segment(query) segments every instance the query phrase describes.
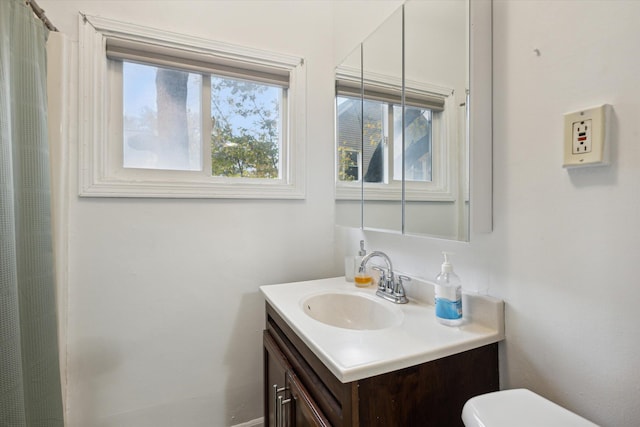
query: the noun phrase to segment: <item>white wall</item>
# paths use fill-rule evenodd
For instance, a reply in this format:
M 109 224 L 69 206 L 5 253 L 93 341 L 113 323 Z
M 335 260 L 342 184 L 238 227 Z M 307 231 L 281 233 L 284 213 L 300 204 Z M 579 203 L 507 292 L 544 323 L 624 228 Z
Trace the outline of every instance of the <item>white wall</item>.
M 432 278 L 437 273 L 442 249 L 455 250 L 454 263 L 470 290 L 486 291 L 505 299 L 507 338 L 500 351 L 501 382 L 504 388 L 527 387 L 604 426 L 637 426 L 640 422 L 640 339 L 639 287 L 640 267 L 640 167 L 639 123 L 640 111 L 640 60 L 637 53 L 640 36 L 640 1 L 554 1 L 494 0 L 494 232 L 486 235 L 472 234 L 470 244 L 369 233 L 364 234 L 371 248 L 388 251 L 398 269 Z M 603 103 L 614 105 L 612 166 L 568 171 L 562 168 L 563 113 Z M 352 252 L 361 232 L 347 232 L 347 250 Z
M 606 426 L 631 426 L 640 424 L 640 366 L 638 362 L 640 318 L 636 303 L 640 300 L 640 290 L 635 284 L 640 274 L 640 227 L 636 226 L 640 213 L 640 151 L 638 143 L 638 118 L 640 114 L 640 62 L 637 52 L 640 35 L 640 1 L 606 1 L 582 2 L 578 8 L 575 1 L 499 2 L 495 6 L 494 60 L 495 174 L 495 209 L 496 231 L 490 245 L 506 263 L 494 267 L 495 280 L 502 295 L 511 303 L 508 316 L 511 330 L 504 353 L 503 382 L 510 386 L 527 385 Z M 601 103 L 612 103 L 615 112 L 612 124 L 614 139 L 612 167 L 568 171 L 561 168 L 563 123 L 561 114 Z
M 161 426 L 229 426 L 262 417 L 262 332 L 264 321 L 264 307 L 258 285 L 333 276 L 339 273 L 333 252 L 333 82 L 332 7 L 327 2 L 226 1 L 86 1 L 40 0 L 50 19 L 77 44 L 77 11 L 172 31 L 266 50 L 302 56 L 306 59 L 308 88 L 307 167 L 307 199 L 298 201 L 258 201 L 77 198 L 77 119 L 72 118 L 70 148 L 68 328 L 67 414 L 69 427 Z

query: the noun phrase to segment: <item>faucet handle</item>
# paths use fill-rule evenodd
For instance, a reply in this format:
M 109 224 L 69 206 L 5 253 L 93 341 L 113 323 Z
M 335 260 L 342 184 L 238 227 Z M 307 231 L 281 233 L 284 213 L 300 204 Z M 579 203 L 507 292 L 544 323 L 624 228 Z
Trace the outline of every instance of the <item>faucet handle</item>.
M 404 283 L 404 281 L 411 281 L 411 278 L 407 276 L 398 274 L 400 275 L 397 275 L 397 282 L 396 286 L 394 290 L 394 293 L 399 296 L 405 296 Z

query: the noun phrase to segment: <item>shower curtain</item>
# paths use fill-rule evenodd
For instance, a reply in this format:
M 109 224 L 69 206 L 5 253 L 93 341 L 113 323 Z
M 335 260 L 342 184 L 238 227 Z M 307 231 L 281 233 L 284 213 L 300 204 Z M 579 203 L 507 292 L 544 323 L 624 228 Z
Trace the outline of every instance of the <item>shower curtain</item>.
M 49 156 L 47 139 L 45 45 L 47 31 L 22 0 L 0 0 L 0 427 L 63 427 L 63 416 L 58 351 L 55 291 L 50 210 Z

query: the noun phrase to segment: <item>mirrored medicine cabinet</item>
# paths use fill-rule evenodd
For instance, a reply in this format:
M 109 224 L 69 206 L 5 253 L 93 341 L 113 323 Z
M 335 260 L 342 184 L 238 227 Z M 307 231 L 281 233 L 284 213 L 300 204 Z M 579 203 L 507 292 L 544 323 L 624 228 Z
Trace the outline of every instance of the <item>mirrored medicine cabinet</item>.
M 468 241 L 471 232 L 491 231 L 491 0 L 409 0 L 393 13 L 336 68 L 336 221 L 338 225 L 398 233 Z

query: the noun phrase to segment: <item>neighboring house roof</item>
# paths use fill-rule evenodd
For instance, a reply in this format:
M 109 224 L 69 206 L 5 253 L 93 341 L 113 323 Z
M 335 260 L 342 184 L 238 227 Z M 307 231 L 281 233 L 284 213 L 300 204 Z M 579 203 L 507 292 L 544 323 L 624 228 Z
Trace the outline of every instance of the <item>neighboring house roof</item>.
M 362 118 L 365 124 L 372 124 L 375 132 L 365 130 L 365 140 L 363 158 L 364 173 L 366 182 L 380 182 L 382 178 L 383 159 L 382 146 L 383 139 L 382 130 L 375 124 L 380 122 L 381 112 L 381 104 L 372 102 L 364 103 L 364 109 L 361 116 L 361 104 L 358 98 L 348 98 L 348 100 L 339 104 L 337 109 L 338 121 L 337 137 L 340 146 L 360 151 L 362 139 Z M 418 109 L 408 108 L 405 115 L 405 127 L 407 131 L 405 138 L 406 145 L 405 150 L 405 159 L 407 167 L 412 167 L 413 163 L 418 163 L 424 156 L 429 154 L 431 149 L 430 122 L 422 115 Z

